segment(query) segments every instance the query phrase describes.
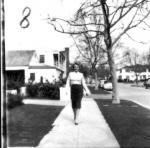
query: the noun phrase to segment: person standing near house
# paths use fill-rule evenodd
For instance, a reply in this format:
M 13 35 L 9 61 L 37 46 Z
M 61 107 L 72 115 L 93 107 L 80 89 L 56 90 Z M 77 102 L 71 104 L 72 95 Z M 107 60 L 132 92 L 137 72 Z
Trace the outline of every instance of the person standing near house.
M 83 95 L 83 91 L 84 91 L 86 95 L 90 95 L 91 94 L 85 82 L 85 80 L 83 75 L 80 71 L 79 73 L 79 65 L 80 64 L 77 63 L 73 64 L 73 72 L 70 72 L 68 76 L 66 84 L 66 88 L 69 88 L 70 86 L 71 96 L 71 100 L 72 106 L 74 117 L 74 121 L 75 125 L 78 125 L 79 114 L 81 107 L 81 102 Z

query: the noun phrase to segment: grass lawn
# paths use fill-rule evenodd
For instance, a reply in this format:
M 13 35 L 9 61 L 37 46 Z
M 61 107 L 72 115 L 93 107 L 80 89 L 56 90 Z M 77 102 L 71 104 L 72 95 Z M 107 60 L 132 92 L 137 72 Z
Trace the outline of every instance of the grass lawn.
M 144 108 L 130 101 L 121 100 L 121 101 L 120 105 L 116 105 L 112 104 L 112 100 L 100 99 L 95 99 L 106 120 L 114 134 L 119 143 L 121 147 L 122 148 L 150 148 L 150 110 Z
M 105 89 L 100 88 L 97 90 L 96 91 L 94 87 L 92 87 L 88 86 L 88 87 L 90 90 L 92 94 L 111 94 L 109 92 L 104 90 Z
M 13 147 L 22 146 L 20 147 L 27 146 L 37 146 L 44 135 L 45 135 L 51 130 L 52 126 L 52 124 L 60 112 L 63 108 L 62 106 L 51 106 L 33 105 L 22 105 L 9 110 L 8 109 L 7 116 L 7 142 L 9 147 Z

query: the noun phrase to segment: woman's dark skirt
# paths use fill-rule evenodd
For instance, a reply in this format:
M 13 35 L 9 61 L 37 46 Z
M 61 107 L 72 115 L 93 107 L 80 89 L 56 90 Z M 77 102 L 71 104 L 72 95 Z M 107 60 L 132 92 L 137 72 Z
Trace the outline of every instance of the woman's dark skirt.
M 72 108 L 81 108 L 81 102 L 83 95 L 83 89 L 82 85 L 77 85 L 75 84 L 71 86 L 71 94 Z

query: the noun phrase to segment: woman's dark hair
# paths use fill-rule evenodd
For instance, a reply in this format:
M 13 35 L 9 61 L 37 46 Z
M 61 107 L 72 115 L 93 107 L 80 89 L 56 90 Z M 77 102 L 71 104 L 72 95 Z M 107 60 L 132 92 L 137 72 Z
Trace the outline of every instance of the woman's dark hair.
M 80 69 L 80 67 L 79 63 L 75 62 L 72 66 L 72 69 L 74 69 L 74 66 L 77 65 L 79 66 Z

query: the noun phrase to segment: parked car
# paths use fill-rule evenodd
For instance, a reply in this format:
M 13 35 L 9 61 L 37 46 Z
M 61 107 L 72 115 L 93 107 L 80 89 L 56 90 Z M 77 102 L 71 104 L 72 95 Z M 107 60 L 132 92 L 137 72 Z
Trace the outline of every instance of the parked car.
M 106 90 L 112 90 L 112 82 L 108 81 L 105 81 L 104 84 L 103 88 Z
M 148 79 L 144 82 L 144 86 L 146 89 L 150 88 L 150 78 Z

